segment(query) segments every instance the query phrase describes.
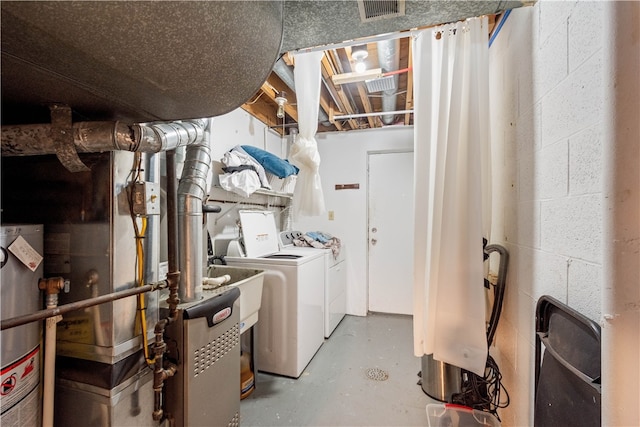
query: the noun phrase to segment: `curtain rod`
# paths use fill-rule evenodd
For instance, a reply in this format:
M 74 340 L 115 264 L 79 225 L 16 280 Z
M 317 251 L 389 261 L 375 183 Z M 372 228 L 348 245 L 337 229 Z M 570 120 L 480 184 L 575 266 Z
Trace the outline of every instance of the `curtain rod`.
M 358 39 L 346 41 L 340 43 L 323 45 L 309 48 L 303 48 L 292 51 L 294 53 L 305 53 L 310 52 L 323 51 L 357 45 L 373 43 L 380 41 L 395 40 L 395 39 L 411 37 L 417 35 L 421 30 L 412 30 L 398 33 L 389 33 L 371 37 L 366 37 L 362 39 Z
M 353 39 L 339 43 L 323 45 L 307 48 L 303 48 L 292 50 L 291 53 L 303 53 L 321 51 L 325 51 L 331 49 L 335 49 L 364 44 L 373 43 L 380 41 L 384 41 L 416 36 L 423 31 L 428 29 L 458 22 L 464 21 L 475 18 L 473 17 L 459 21 L 455 21 L 448 23 L 435 24 L 433 25 L 418 29 L 414 29 L 402 32 L 388 33 L 370 37 L 364 37 L 360 39 Z M 509 8 L 505 13 L 505 20 L 511 10 Z M 496 30 L 499 32 L 500 28 Z

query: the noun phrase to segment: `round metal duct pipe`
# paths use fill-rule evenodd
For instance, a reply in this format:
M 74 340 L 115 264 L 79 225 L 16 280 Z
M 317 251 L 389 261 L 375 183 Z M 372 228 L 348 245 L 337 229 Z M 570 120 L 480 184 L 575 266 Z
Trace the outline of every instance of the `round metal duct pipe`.
M 393 39 L 391 40 L 385 40 L 377 42 L 379 64 L 383 71 L 383 72 L 396 71 L 399 67 L 399 39 Z M 398 75 L 394 75 L 393 78 L 395 80 L 394 89 L 384 91 L 382 99 L 382 111 L 392 111 L 396 110 L 396 102 L 397 96 L 396 92 Z M 393 124 L 394 116 L 393 114 L 390 114 L 382 116 L 382 121 L 387 125 Z
M 1 25 L 2 51 L 1 86 L 3 105 L 3 124 L 43 122 L 42 107 L 53 102 L 70 106 L 81 121 L 118 120 L 132 122 L 164 121 L 217 116 L 235 109 L 248 100 L 267 78 L 279 54 L 283 32 L 283 10 L 285 1 L 177 1 L 143 2 L 134 1 L 64 2 L 1 2 Z

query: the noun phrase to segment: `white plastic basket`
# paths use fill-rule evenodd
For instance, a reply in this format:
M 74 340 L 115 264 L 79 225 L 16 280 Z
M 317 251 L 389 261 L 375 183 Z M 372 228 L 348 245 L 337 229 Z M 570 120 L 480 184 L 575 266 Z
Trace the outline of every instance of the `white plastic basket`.
M 472 427 L 476 426 L 481 427 L 499 427 L 500 423 L 496 417 L 490 413 L 476 410 L 464 406 L 451 404 L 428 404 L 426 407 L 429 427 Z
M 297 175 L 291 175 L 282 179 L 270 173 L 267 173 L 267 177 L 270 185 L 273 191 L 282 193 L 291 194 L 294 192 L 296 182 L 297 178 Z

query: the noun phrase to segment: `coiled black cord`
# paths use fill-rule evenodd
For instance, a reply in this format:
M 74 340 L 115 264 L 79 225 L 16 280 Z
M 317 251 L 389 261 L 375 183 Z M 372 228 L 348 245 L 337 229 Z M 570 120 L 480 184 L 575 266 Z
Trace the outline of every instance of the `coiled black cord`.
M 502 382 L 502 375 L 497 364 L 490 354 L 487 359 L 484 378 L 479 376 L 470 371 L 462 370 L 462 381 L 461 392 L 456 394 L 452 395 L 452 403 L 463 405 L 475 409 L 491 413 L 500 421 L 497 410 L 508 406 L 510 402 L 510 398 L 508 393 Z M 502 393 L 506 396 L 503 402 L 502 398 Z

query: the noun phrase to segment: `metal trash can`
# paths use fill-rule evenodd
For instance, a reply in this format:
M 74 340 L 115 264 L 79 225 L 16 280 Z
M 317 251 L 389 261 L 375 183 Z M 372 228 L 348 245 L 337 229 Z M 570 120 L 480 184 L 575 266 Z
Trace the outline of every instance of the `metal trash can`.
M 461 368 L 433 359 L 433 355 L 422 355 L 421 366 L 421 386 L 424 392 L 429 396 L 434 399 L 444 402 L 452 403 L 452 395 L 460 393 L 461 389 Z

